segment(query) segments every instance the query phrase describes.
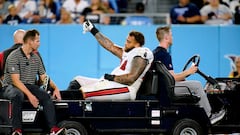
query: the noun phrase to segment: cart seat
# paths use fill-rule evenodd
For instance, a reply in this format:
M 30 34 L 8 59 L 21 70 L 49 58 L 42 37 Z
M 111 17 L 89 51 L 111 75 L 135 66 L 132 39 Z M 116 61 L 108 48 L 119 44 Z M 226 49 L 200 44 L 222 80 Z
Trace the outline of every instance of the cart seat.
M 189 93 L 178 95 L 180 94 L 177 95 L 176 96 L 174 91 L 176 86 L 175 85 L 175 80 L 174 78 L 165 66 L 164 64 L 159 61 L 155 61 L 157 62 L 154 62 L 151 68 L 146 74 L 144 78 L 144 80 L 137 94 L 137 99 L 155 99 L 159 100 L 164 103 L 162 104 L 168 105 L 171 103 L 197 103 L 200 99 L 201 98 L 197 96 L 192 93 L 188 87 L 186 87 Z

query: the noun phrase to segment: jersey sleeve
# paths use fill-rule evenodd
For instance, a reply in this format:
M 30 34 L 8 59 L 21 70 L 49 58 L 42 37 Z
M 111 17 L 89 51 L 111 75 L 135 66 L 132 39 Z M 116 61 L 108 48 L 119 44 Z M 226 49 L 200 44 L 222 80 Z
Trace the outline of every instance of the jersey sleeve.
M 11 74 L 19 74 L 20 72 L 20 64 L 18 60 L 16 55 L 12 54 L 10 54 L 7 59 L 6 61 L 7 71 L 8 72 Z
M 39 63 L 39 67 L 38 74 L 41 75 L 46 73 L 43 61 L 42 62 L 41 56 L 35 53 L 34 55 L 35 55 L 38 60 Z
M 150 62 L 154 61 L 153 60 L 153 56 L 152 51 L 147 48 L 139 48 L 137 49 L 136 50 L 136 56 L 139 56 L 143 58 L 144 59 L 148 60 Z

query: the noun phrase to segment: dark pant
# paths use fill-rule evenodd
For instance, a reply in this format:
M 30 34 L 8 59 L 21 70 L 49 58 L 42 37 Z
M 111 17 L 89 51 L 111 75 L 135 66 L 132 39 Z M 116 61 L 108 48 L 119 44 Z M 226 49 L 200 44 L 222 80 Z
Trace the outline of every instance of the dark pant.
M 22 91 L 15 87 L 11 85 L 9 85 L 3 89 L 4 93 L 3 94 L 4 98 L 11 100 L 12 104 L 12 114 L 13 120 L 12 122 L 13 130 L 20 128 L 21 130 L 22 126 L 22 104 L 24 100 L 24 95 Z M 26 85 L 26 86 L 31 92 L 34 95 L 38 98 L 40 105 L 44 106 L 43 107 L 43 110 L 47 123 L 49 127 L 50 128 L 56 125 L 55 110 L 54 105 L 51 99 L 49 94 L 48 94 L 37 86 L 38 85 Z

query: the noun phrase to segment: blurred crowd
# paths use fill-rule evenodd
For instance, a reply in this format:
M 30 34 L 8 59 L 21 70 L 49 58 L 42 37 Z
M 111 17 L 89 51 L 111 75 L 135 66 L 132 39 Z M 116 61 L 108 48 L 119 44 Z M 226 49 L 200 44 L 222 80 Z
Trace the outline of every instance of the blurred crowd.
M 124 5 L 125 0 L 68 0 L 63 0 L 65 1 L 57 0 L 0 0 L 0 23 L 12 25 L 23 24 L 31 24 L 50 23 L 63 24 L 82 23 L 87 17 L 91 18 L 95 18 L 95 20 L 98 20 L 105 24 L 109 24 L 110 19 L 106 17 L 102 19 L 99 18 L 99 14 L 106 13 L 117 13 L 122 10 L 117 9 Z M 92 14 L 92 16 L 89 15 Z
M 135 1 L 133 0 L 0 0 L 0 24 L 16 25 L 19 24 L 43 24 L 47 23 L 58 24 L 82 24 L 84 20 L 88 19 L 94 23 L 107 24 L 105 25 L 112 24 L 112 18 L 105 14 L 110 14 L 129 13 L 134 15 L 121 18 L 118 23 L 124 25 L 149 25 L 154 24 L 153 16 L 151 17 L 144 15 L 145 11 L 145 5 L 154 0 L 144 0 L 135 2 L 135 7 L 134 11 L 130 12 L 128 11 L 129 1 Z M 171 6 L 168 13 L 169 13 L 170 18 L 169 22 L 172 24 L 240 24 L 240 0 L 175 0 L 176 4 Z M 161 4 L 157 7 L 161 8 Z
M 225 25 L 234 24 L 240 24 L 240 0 L 179 0 L 177 4 L 171 8 L 170 15 L 171 19 L 171 23 L 176 24 L 221 24 Z

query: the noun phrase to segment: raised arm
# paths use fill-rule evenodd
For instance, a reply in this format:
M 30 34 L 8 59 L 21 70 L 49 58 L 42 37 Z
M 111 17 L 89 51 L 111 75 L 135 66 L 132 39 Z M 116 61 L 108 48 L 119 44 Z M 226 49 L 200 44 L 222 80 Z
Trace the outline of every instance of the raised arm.
M 108 38 L 101 33 L 99 31 L 90 21 L 85 21 L 83 24 L 83 29 L 84 33 L 87 32 L 91 32 L 93 35 L 97 40 L 101 46 L 105 48 L 105 49 L 109 51 L 118 57 L 121 58 L 123 52 L 123 48 L 119 46 L 117 46 Z
M 123 49 L 122 47 L 118 46 L 115 45 L 112 41 L 102 34 L 102 33 L 99 32 L 95 34 L 95 37 L 102 47 L 103 47 L 115 55 L 119 58 L 120 58 L 122 57 Z

